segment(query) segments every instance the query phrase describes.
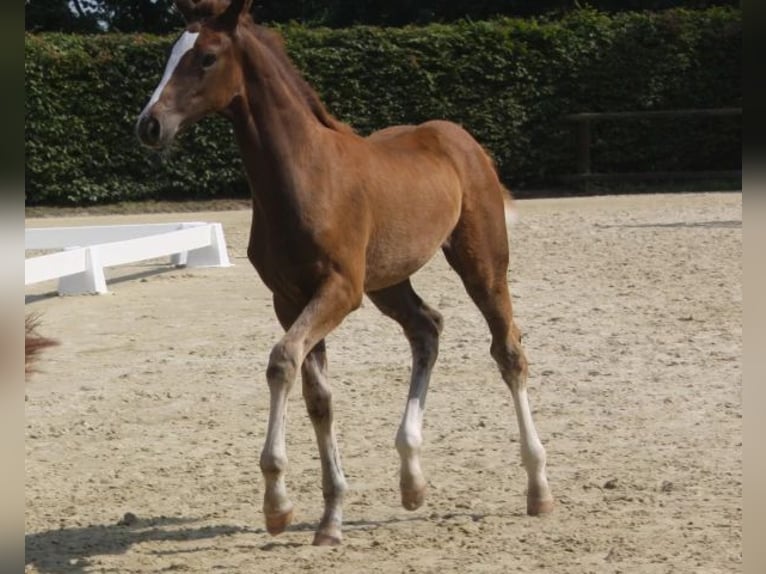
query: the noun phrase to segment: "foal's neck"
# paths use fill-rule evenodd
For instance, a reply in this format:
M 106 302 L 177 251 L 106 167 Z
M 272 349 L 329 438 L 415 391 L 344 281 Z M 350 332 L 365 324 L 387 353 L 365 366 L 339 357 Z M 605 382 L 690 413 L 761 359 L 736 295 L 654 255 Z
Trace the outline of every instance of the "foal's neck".
M 271 175 L 272 182 L 289 188 L 300 185 L 300 171 L 316 160 L 323 147 L 320 141 L 327 131 L 321 124 L 311 110 L 302 94 L 296 92 L 294 85 L 285 78 L 285 72 L 273 53 L 252 34 L 242 33 L 241 38 L 243 48 L 242 52 L 246 99 L 244 112 L 248 114 L 247 124 L 254 127 L 257 146 L 242 152 L 247 155 L 254 153 L 259 155 L 259 168 L 274 171 Z M 262 174 L 256 174 L 260 180 Z

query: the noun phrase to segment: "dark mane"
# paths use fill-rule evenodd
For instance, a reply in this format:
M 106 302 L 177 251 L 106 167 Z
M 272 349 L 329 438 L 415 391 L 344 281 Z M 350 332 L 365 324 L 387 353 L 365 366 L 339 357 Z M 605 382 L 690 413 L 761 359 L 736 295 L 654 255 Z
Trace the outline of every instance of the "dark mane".
M 278 32 L 254 23 L 248 28 L 255 36 L 271 53 L 279 66 L 284 78 L 293 90 L 302 97 L 306 104 L 319 122 L 326 127 L 340 132 L 355 133 L 350 126 L 336 119 L 327 109 L 316 92 L 303 77 L 288 56 L 282 36 Z

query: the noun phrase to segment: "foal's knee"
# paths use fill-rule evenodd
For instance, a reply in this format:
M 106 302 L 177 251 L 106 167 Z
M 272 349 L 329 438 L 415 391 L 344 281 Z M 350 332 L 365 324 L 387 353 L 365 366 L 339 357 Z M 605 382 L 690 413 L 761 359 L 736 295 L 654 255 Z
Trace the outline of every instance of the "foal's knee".
M 270 356 L 267 371 L 267 379 L 270 385 L 274 384 L 283 385 L 291 385 L 296 376 L 300 358 L 298 351 L 294 346 L 282 341 L 273 346 Z

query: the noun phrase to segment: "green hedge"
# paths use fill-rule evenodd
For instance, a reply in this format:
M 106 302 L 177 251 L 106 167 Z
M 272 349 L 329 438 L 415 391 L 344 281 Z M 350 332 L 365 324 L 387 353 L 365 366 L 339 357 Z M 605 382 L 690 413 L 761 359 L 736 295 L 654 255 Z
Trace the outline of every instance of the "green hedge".
M 288 26 L 282 29 L 291 55 L 334 113 L 364 134 L 387 125 L 445 118 L 462 123 L 493 153 L 505 182 L 514 189 L 551 184 L 559 175 L 574 172 L 572 129 L 561 117 L 576 112 L 741 106 L 742 11 L 716 8 L 700 11 L 683 10 L 610 16 L 585 9 L 558 21 L 504 20 L 390 29 L 363 27 L 335 30 Z M 231 197 L 247 193 L 238 152 L 225 120 L 208 118 L 180 138 L 174 149 L 161 155 L 141 149 L 134 136 L 134 121 L 160 78 L 171 38 L 146 36 L 112 36 L 26 35 L 26 204 L 82 204 L 130 199 Z M 600 171 L 699 169 L 738 169 L 741 161 L 741 126 L 739 120 L 684 121 L 599 125 L 593 145 L 593 165 Z

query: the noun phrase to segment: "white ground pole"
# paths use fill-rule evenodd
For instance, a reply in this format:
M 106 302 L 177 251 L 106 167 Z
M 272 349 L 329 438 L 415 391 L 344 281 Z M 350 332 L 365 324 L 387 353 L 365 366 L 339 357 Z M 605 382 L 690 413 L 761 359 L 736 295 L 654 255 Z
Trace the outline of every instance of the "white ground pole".
M 25 259 L 25 285 L 59 278 L 58 291 L 60 295 L 67 295 L 91 293 L 108 293 L 103 268 L 166 256 L 170 256 L 170 262 L 175 265 L 193 267 L 231 267 L 227 251 L 225 238 L 221 223 L 186 222 L 182 223 L 72 227 L 30 228 L 25 229 L 25 250 L 63 250 L 57 252 Z

